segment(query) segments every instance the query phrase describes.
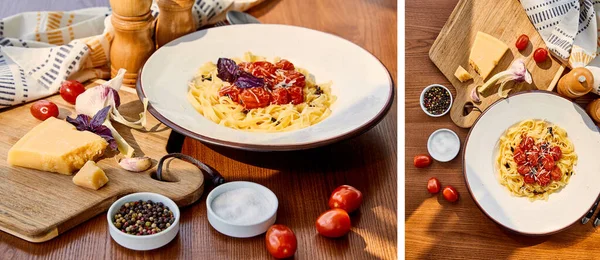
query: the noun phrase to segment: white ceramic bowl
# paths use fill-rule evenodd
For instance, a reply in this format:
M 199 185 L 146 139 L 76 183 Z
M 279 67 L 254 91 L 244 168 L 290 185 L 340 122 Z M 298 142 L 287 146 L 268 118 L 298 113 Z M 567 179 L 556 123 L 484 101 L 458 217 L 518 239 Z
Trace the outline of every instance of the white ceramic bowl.
M 145 192 L 135 193 L 123 197 L 112 204 L 107 213 L 107 220 L 111 237 L 120 245 L 129 249 L 136 250 L 150 250 L 162 247 L 174 239 L 179 230 L 180 211 L 177 205 L 170 199 L 160 194 Z M 125 233 L 116 228 L 112 222 L 112 217 L 117 213 L 121 206 L 128 202 L 140 200 L 146 201 L 151 200 L 154 202 L 161 202 L 173 212 L 175 219 L 172 225 L 165 230 L 152 235 L 136 236 Z
M 386 114 L 392 104 L 394 88 L 389 72 L 378 59 L 368 52 L 355 44 L 337 36 L 305 28 L 285 25 L 265 24 L 248 24 L 217 27 L 188 34 L 169 43 L 154 52 L 144 65 L 139 75 L 137 90 L 139 96 L 148 98 L 149 102 L 148 111 L 161 122 L 179 133 L 207 143 L 240 149 L 259 151 L 274 151 L 308 149 L 329 144 L 361 134 L 377 124 Z M 275 57 L 285 58 L 314 75 L 317 83 L 332 81 L 332 94 L 338 98 L 331 106 L 331 114 L 320 123 L 298 130 L 269 133 L 242 131 L 220 125 L 201 115 L 187 99 L 188 85 L 200 66 L 208 62 L 216 63 L 219 57 L 241 57 L 248 51 L 271 60 Z
M 600 153 L 600 133 L 594 122 L 580 106 L 551 92 L 539 91 L 520 92 L 509 97 L 498 101 L 485 110 L 471 129 L 464 145 L 463 160 L 463 168 L 466 184 L 473 199 L 483 212 L 497 223 L 513 231 L 528 235 L 545 235 L 558 232 L 577 222 L 589 211 L 600 192 L 600 165 L 597 158 Z M 514 196 L 498 180 L 499 176 L 496 160 L 499 139 L 507 129 L 526 119 L 534 119 L 545 120 L 564 129 L 573 144 L 578 160 L 568 184 L 558 192 L 550 194 L 547 201 L 541 200 L 531 201 L 527 198 Z
M 244 238 L 257 236 L 267 231 L 268 228 L 275 223 L 278 206 L 278 200 L 275 194 L 267 188 L 261 185 L 251 182 L 238 181 L 236 182 L 229 182 L 216 187 L 208 195 L 206 201 L 208 219 L 211 226 L 221 233 L 231 237 Z M 243 225 L 231 223 L 223 219 L 216 214 L 212 208 L 212 203 L 215 198 L 221 194 L 228 191 L 234 190 L 241 188 L 250 188 L 258 191 L 265 196 L 272 206 L 271 209 L 265 212 L 264 218 L 256 222 Z
M 432 84 L 423 89 L 420 96 L 420 105 L 423 111 L 428 115 L 432 117 L 440 117 L 446 114 L 450 111 L 451 108 L 453 103 L 453 99 L 452 94 L 448 88 L 442 85 L 438 84 Z M 428 90 L 436 86 L 443 88 L 446 92 L 447 91 L 450 97 L 450 104 L 448 107 L 443 113 L 439 114 L 433 114 L 428 112 L 423 103 L 424 99 L 424 96 L 427 90 Z
M 429 136 L 427 144 L 428 151 L 432 158 L 440 162 L 446 162 L 450 161 L 455 158 L 458 154 L 460 150 L 460 140 L 457 134 L 453 131 L 449 129 L 443 128 L 435 131 Z M 446 132 L 451 134 L 455 141 L 457 145 L 453 147 L 449 148 L 452 150 L 449 153 L 445 154 L 437 154 L 433 148 L 432 150 L 432 143 L 434 136 L 442 132 Z

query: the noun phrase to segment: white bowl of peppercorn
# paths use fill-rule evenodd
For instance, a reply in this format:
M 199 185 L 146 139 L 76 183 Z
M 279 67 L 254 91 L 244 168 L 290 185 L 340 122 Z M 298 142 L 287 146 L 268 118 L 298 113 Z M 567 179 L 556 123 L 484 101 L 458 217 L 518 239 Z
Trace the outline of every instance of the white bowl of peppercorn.
M 441 117 L 449 112 L 453 102 L 452 95 L 449 89 L 442 85 L 438 84 L 433 84 L 424 88 L 420 96 L 420 104 L 423 111 L 428 115 L 432 117 Z
M 144 192 L 127 195 L 121 198 L 112 204 L 107 213 L 107 218 L 110 236 L 119 244 L 129 249 L 136 250 L 150 250 L 162 247 L 174 239 L 179 230 L 179 222 L 180 214 L 178 206 L 170 199 L 160 194 Z

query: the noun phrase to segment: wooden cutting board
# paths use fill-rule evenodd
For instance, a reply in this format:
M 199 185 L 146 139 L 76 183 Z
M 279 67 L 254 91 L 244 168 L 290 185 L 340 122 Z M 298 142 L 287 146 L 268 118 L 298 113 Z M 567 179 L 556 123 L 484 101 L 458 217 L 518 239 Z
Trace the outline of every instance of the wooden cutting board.
M 69 176 L 18 167 L 9 166 L 6 160 L 8 151 L 15 142 L 40 122 L 29 114 L 31 103 L 0 111 L 0 181 L 0 230 L 32 242 L 43 242 L 51 239 L 79 224 L 107 210 L 119 197 L 136 192 L 155 192 L 171 198 L 180 206 L 191 204 L 200 198 L 204 187 L 204 179 L 201 171 L 192 164 L 176 159 L 166 162 L 163 171 L 172 182 L 159 181 L 150 177 L 156 170 L 157 161 L 166 154 L 166 146 L 171 130 L 159 122 L 148 113 L 147 130 L 137 130 L 126 127 L 118 123 L 112 123 L 118 132 L 134 147 L 137 155 L 144 155 L 153 159 L 153 167 L 145 172 L 139 173 L 128 172 L 119 167 L 115 158 L 103 158 L 97 163 L 107 174 L 109 181 L 106 185 L 97 191 L 86 189 L 75 185 L 72 181 L 73 176 Z M 121 104 L 119 111 L 133 120 L 142 110 L 142 105 L 135 93 L 135 89 L 123 87 L 120 92 Z M 59 95 L 48 98 L 59 106 L 61 118 L 74 113 L 74 107 L 63 100 Z M 97 81 L 89 86 L 96 85 L 104 81 Z
M 450 113 L 451 118 L 458 127 L 469 128 L 487 107 L 500 98 L 497 94 L 497 85 L 485 93 L 480 104 L 472 104 L 470 94 L 472 89 L 483 84 L 484 80 L 473 70 L 468 61 L 471 47 L 474 42 L 476 34 L 479 31 L 492 35 L 507 44 L 510 48 L 488 78 L 508 68 L 513 60 L 523 58 L 533 79 L 533 84 L 524 83 L 517 85 L 508 82 L 504 89 L 512 88 L 511 94 L 523 90 L 535 89 L 553 90 L 565 67 L 557 60 L 552 58 L 538 65 L 533 59 L 533 51 L 540 47 L 546 47 L 541 37 L 534 28 L 520 4 L 517 0 L 460 0 L 432 46 L 429 53 L 430 58 L 456 89 L 456 93 Z M 459 65 L 466 69 L 475 79 L 462 83 L 453 75 Z M 528 35 L 530 42 L 528 48 L 521 52 L 516 49 L 515 42 L 522 33 Z M 465 105 L 474 105 L 475 109 L 469 112 L 465 111 Z

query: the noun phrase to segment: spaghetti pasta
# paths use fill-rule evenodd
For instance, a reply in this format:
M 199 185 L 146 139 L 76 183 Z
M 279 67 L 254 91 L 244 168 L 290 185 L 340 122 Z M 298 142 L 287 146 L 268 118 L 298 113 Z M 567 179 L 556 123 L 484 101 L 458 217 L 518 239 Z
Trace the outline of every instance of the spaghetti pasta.
M 524 120 L 506 131 L 499 141 L 499 148 L 495 166 L 499 169 L 499 180 L 514 196 L 526 197 L 533 201 L 539 199 L 547 200 L 549 195 L 565 187 L 573 174 L 573 168 L 577 162 L 577 156 L 572 143 L 567 137 L 566 130 L 542 120 Z
M 269 132 L 280 132 L 301 129 L 315 124 L 322 121 L 332 113 L 330 107 L 337 98 L 331 94 L 331 82 L 317 84 L 313 76 L 306 69 L 294 68 L 304 76 L 306 83 L 302 90 L 303 102 L 298 104 L 289 103 L 285 104 L 278 104 L 272 103 L 264 107 L 248 109 L 238 102 L 234 101 L 230 95 L 220 95 L 221 89 L 234 85 L 219 78 L 217 65 L 212 62 L 208 62 L 200 67 L 194 79 L 189 82 L 188 100 L 199 113 L 217 124 L 236 129 L 248 131 Z M 237 65 L 254 62 L 265 61 L 264 57 L 256 56 L 248 52 L 241 59 L 233 58 Z M 270 94 L 273 89 L 264 87 Z M 274 62 L 279 62 L 281 58 L 275 58 Z

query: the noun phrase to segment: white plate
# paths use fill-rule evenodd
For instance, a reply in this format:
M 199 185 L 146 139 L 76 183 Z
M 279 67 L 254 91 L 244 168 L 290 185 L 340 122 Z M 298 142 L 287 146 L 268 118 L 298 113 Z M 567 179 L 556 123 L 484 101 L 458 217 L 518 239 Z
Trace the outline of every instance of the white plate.
M 483 113 L 470 131 L 464 149 L 463 169 L 466 183 L 473 198 L 482 211 L 497 223 L 511 230 L 528 235 L 538 235 L 549 234 L 561 231 L 582 218 L 592 206 L 600 192 L 600 164 L 597 158 L 600 154 L 600 137 L 597 126 L 580 106 L 553 93 L 541 91 L 533 91 L 518 94 L 497 102 L 492 105 Z M 495 159 L 498 141 L 507 129 L 525 119 L 544 119 L 566 130 L 569 139 L 573 142 L 578 158 L 578 162 L 574 169 L 575 173 L 563 189 L 550 195 L 547 201 L 541 200 L 531 201 L 527 198 L 512 196 L 507 188 L 499 183 L 497 178 L 498 172 L 495 165 Z
M 149 111 L 161 122 L 183 134 L 202 141 L 219 145 L 250 150 L 261 150 L 266 151 L 307 149 L 335 142 L 362 133 L 377 124 L 387 112 L 392 103 L 393 85 L 389 73 L 377 58 L 357 45 L 336 36 L 305 28 L 281 25 L 249 24 L 218 27 L 196 32 L 177 39 L 160 48 L 151 56 L 143 67 L 139 77 L 137 89 L 140 97 L 147 97 L 150 102 Z M 317 82 L 333 81 L 332 92 L 338 100 L 331 106 L 332 114 L 320 123 L 300 130 L 278 133 L 257 133 L 241 131 L 218 125 L 199 114 L 187 100 L 188 83 L 200 66 L 209 61 L 216 62 L 219 57 L 241 57 L 247 51 L 271 59 L 278 56 L 289 60 L 299 67 L 306 69 L 316 77 Z

